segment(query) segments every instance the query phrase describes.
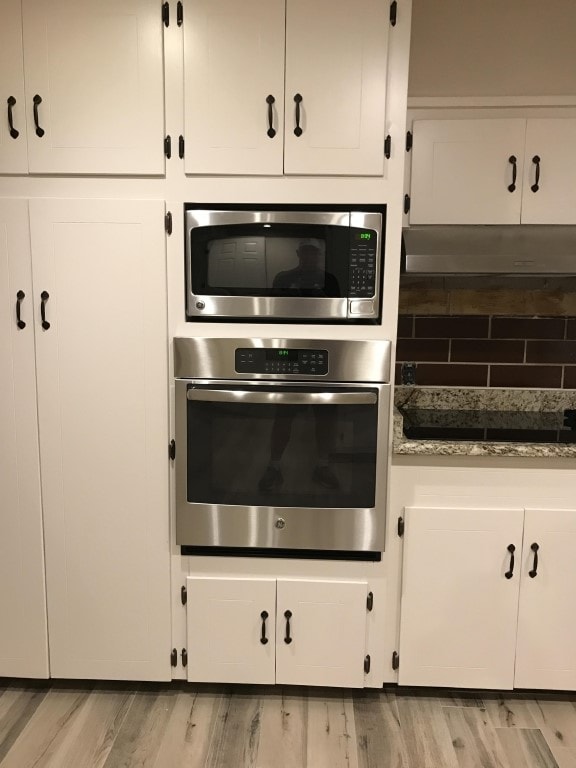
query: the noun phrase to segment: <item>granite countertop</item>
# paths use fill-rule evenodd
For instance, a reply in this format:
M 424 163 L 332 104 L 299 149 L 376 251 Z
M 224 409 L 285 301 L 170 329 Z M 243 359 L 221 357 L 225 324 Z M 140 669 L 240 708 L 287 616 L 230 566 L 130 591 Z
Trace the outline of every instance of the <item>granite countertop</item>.
M 414 455 L 448 455 L 576 458 L 576 444 L 570 443 L 474 441 L 448 438 L 438 439 L 408 439 L 403 432 L 403 416 L 399 408 L 423 409 L 433 412 L 467 411 L 472 412 L 497 412 L 541 414 L 561 413 L 568 409 L 576 409 L 576 390 L 471 388 L 397 386 L 394 395 L 393 454 Z

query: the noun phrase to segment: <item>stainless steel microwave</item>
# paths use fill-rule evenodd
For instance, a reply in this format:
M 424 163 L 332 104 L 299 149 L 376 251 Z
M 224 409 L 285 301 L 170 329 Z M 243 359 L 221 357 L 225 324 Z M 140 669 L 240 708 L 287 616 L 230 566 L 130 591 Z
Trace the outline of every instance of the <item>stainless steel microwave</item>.
M 363 210 L 310 206 L 305 209 L 261 207 L 248 209 L 232 206 L 224 210 L 186 206 L 185 216 L 186 288 L 186 320 L 241 320 L 297 322 L 377 323 L 381 315 L 381 285 L 383 270 L 383 246 L 385 230 L 385 207 Z

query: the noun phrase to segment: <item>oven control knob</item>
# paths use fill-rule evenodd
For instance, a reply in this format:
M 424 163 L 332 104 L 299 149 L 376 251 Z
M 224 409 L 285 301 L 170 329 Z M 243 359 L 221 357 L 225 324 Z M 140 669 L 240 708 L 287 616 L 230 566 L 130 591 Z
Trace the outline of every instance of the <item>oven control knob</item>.
M 197 301 L 195 307 L 199 310 L 203 310 L 205 307 L 205 302 L 201 301 Z
M 283 529 L 285 526 L 285 520 L 282 518 L 278 518 L 275 523 L 275 526 L 279 529 Z

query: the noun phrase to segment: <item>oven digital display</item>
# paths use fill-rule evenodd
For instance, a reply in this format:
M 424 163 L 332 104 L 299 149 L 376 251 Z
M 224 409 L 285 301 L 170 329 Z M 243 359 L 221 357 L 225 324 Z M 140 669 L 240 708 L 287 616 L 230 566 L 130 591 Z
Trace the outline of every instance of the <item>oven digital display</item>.
M 280 361 L 299 360 L 299 350 L 295 349 L 267 349 L 266 352 L 266 361 Z

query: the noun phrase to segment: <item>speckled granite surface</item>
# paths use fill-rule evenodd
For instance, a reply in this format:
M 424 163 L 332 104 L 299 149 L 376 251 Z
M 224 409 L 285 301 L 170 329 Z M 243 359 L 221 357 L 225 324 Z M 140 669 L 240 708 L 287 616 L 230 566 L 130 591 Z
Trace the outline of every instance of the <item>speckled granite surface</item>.
M 447 455 L 541 457 L 576 457 L 576 444 L 548 443 L 527 443 L 456 440 L 415 440 L 406 438 L 403 433 L 403 418 L 398 408 L 403 407 L 446 411 L 455 410 L 481 411 L 558 412 L 576 408 L 576 390 L 505 389 L 397 386 L 395 390 L 393 449 L 395 454 L 414 455 Z

